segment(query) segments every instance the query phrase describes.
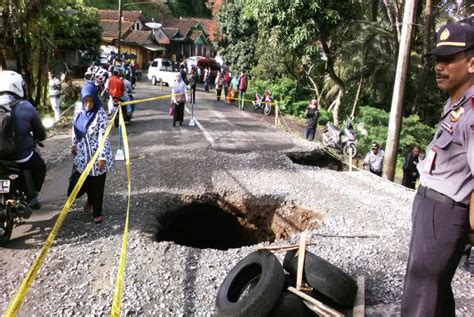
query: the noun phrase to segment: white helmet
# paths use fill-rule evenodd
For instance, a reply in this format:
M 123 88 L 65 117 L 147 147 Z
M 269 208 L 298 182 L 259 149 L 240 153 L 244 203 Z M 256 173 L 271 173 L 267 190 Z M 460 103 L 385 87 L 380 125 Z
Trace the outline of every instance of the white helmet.
M 21 75 L 13 71 L 7 71 L 9 70 L 5 71 L 0 71 L 0 93 L 9 92 L 14 94 L 22 98 L 24 97 L 23 85 L 24 83 L 23 79 Z

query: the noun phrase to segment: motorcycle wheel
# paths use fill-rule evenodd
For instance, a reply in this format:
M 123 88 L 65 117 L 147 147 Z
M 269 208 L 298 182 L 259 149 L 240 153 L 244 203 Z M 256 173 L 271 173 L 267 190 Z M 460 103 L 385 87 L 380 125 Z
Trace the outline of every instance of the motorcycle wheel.
M 346 144 L 343 149 L 343 154 L 347 156 L 351 156 L 354 157 L 357 153 L 357 149 L 355 144 L 353 143 L 349 144 Z
M 329 147 L 329 138 L 326 133 L 323 133 L 322 137 L 322 141 L 323 145 L 327 147 L 328 145 Z
M 0 246 L 2 246 L 6 245 L 9 241 L 11 237 L 13 226 L 13 217 L 11 207 L 8 206 L 0 212 Z
M 271 113 L 271 106 L 269 105 L 265 105 L 264 110 L 264 115 L 269 116 Z

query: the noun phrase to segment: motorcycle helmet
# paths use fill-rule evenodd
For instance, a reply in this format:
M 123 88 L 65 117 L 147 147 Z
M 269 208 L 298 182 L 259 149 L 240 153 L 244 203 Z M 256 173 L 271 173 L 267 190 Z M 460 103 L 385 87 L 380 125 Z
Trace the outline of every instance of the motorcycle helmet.
M 23 88 L 24 82 L 22 76 L 16 72 L 12 71 L 0 71 L 0 94 L 6 92 L 14 94 L 21 98 L 23 98 L 24 97 L 24 93 Z

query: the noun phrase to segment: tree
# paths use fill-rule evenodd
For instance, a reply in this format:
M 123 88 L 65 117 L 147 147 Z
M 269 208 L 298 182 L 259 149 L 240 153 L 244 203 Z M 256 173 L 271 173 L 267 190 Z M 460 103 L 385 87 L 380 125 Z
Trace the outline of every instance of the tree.
M 217 20 L 219 24 L 219 36 L 221 39 L 218 45 L 218 51 L 233 72 L 237 72 L 242 71 L 247 72 L 256 64 L 255 57 L 255 48 L 258 36 L 257 23 L 252 17 L 244 15 L 242 9 L 244 4 L 243 0 L 229 0 L 223 4 L 217 16 Z
M 46 85 L 47 79 L 46 75 L 50 61 L 54 56 L 56 60 L 61 58 L 61 52 L 67 49 L 74 50 L 86 49 L 91 50 L 97 50 L 101 37 L 101 31 L 96 10 L 83 5 L 81 0 L 54 0 L 40 1 L 8 0 L 8 6 L 3 10 L 6 17 L 5 26 L 8 38 L 3 40 L 13 43 L 13 50 L 17 59 L 17 70 L 23 74 L 26 83 L 25 92 L 26 98 L 35 100 L 35 104 L 40 104 L 45 90 L 41 88 Z
M 246 0 L 244 8 L 246 15 L 259 22 L 259 31 L 267 38 L 270 48 L 275 48 L 281 44 L 291 54 L 302 56 L 303 71 L 317 95 L 319 91 L 315 78 L 316 69 L 323 59 L 325 67 L 324 71 L 335 85 L 337 87 L 335 96 L 331 106 L 335 123 L 338 124 L 339 112 L 342 98 L 346 91 L 346 85 L 335 70 L 339 55 L 341 42 L 337 41 L 343 37 L 336 35 L 343 30 L 345 25 L 356 22 L 360 15 L 360 9 L 359 2 L 353 1 L 336 2 L 328 0 L 295 1 L 273 0 L 250 1 Z

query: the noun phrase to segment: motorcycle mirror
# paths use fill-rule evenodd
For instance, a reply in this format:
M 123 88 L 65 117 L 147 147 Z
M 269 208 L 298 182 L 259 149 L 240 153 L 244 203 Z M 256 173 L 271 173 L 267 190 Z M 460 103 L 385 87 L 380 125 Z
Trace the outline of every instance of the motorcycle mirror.
M 53 127 L 55 123 L 55 120 L 53 118 L 49 117 L 46 117 L 42 119 L 43 126 L 47 129 L 49 129 Z

